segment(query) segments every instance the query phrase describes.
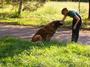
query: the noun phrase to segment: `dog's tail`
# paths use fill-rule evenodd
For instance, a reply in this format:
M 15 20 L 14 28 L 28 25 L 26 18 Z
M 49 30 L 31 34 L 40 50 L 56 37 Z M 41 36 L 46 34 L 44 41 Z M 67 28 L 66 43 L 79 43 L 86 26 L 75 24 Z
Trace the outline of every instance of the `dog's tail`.
M 32 38 L 32 42 L 41 41 L 42 41 L 42 37 L 39 35 L 37 35 Z

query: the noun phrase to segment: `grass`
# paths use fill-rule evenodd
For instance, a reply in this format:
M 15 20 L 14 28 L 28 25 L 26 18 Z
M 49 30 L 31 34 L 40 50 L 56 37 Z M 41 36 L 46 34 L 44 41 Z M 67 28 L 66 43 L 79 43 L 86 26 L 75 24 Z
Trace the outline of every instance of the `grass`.
M 0 67 L 90 67 L 90 47 L 89 45 L 85 45 L 73 43 L 61 43 L 52 41 L 52 42 L 35 43 L 33 43 L 30 41 L 23 40 L 12 37 L 3 37 L 5 38 L 1 38 L 0 41 Z
M 13 17 L 17 17 L 17 14 L 13 14 L 16 10 L 17 12 L 17 7 L 16 5 L 15 10 L 11 8 L 14 8 L 10 5 L 6 5 L 3 9 L 0 9 L 0 12 L 1 16 L 0 17 L 1 17 L 0 21 L 5 22 L 16 22 L 16 24 L 27 25 L 44 25 L 48 23 L 53 20 L 63 19 L 62 18 L 63 16 L 61 14 L 61 9 L 65 7 L 67 7 L 69 9 L 73 10 L 73 9 L 77 11 L 78 11 L 78 2 L 47 2 L 45 5 L 35 11 L 31 12 L 25 11 L 22 12 L 21 18 L 10 18 Z M 88 3 L 81 2 L 81 9 L 80 13 L 83 19 L 85 19 L 88 17 Z M 71 23 L 71 18 L 67 18 L 65 25 L 70 25 Z M 85 22 L 88 22 L 85 20 L 84 23 L 87 24 Z

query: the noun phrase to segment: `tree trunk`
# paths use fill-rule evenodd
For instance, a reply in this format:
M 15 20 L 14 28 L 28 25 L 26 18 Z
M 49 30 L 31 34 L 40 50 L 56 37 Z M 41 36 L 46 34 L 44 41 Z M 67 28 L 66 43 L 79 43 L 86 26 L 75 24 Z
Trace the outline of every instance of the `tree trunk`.
M 90 0 L 89 1 L 89 9 L 88 18 L 90 21 Z
M 80 14 L 80 0 L 79 0 L 79 3 L 78 8 Z
M 22 7 L 22 0 L 19 0 L 19 4 L 18 13 L 19 17 L 21 15 Z
M 0 8 L 2 8 L 4 3 L 4 0 L 0 0 Z

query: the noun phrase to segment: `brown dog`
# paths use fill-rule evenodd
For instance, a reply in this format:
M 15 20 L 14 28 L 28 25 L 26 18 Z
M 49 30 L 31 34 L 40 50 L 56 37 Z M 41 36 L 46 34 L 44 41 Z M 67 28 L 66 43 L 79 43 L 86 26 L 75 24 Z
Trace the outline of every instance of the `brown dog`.
M 54 21 L 45 26 L 39 30 L 37 32 L 32 38 L 32 42 L 41 41 L 49 41 L 56 31 L 59 26 L 64 24 L 60 22 L 62 21 L 58 20 L 55 20 L 57 21 Z

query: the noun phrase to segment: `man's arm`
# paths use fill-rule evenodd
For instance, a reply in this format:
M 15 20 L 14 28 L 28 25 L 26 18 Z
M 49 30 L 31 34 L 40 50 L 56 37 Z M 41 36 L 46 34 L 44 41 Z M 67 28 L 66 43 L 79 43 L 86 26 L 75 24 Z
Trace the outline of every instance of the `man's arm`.
M 77 16 L 73 17 L 77 20 L 75 26 L 74 24 L 74 29 L 76 29 L 77 25 L 80 20 L 81 19 Z
M 64 16 L 62 20 L 64 22 L 67 16 Z

